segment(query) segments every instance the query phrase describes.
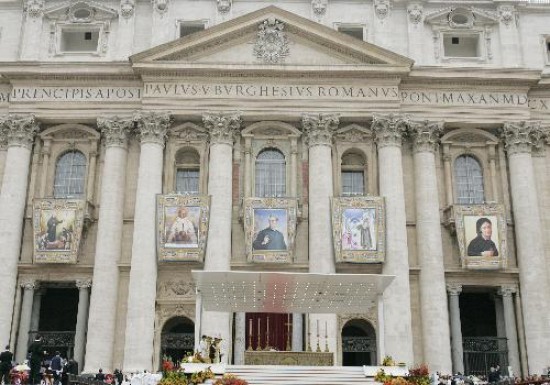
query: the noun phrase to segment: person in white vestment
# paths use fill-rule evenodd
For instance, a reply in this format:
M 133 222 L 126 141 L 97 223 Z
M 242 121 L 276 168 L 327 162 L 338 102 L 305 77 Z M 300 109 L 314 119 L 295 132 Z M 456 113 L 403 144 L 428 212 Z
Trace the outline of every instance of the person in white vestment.
M 184 244 L 189 245 L 197 245 L 197 231 L 194 224 L 188 217 L 188 211 L 187 207 L 180 207 L 177 212 L 177 216 L 169 230 L 167 238 L 168 243 Z

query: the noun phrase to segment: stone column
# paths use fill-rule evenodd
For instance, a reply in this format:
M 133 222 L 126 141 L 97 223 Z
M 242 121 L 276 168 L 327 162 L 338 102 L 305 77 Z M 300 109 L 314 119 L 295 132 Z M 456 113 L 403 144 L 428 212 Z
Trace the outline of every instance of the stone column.
M 515 297 L 516 321 L 518 336 L 519 348 L 521 368 L 521 372 L 519 373 L 520 377 L 524 377 L 528 373 L 527 360 L 527 355 L 525 339 L 524 326 L 522 312 L 519 310 L 522 309 L 521 300 L 519 291 L 517 291 Z
M 246 312 L 236 312 L 235 315 L 235 344 L 234 365 L 244 365 L 244 353 L 247 347 L 246 346 L 247 341 L 246 340 Z
M 22 33 L 21 51 L 20 60 L 39 60 L 41 50 L 36 48 L 43 45 L 44 36 L 42 31 L 44 14 L 45 0 L 24 0 L 23 28 Z
M 451 158 L 450 149 L 450 145 L 446 143 L 442 146 L 443 150 L 444 173 L 445 187 L 445 201 L 446 207 L 453 205 L 453 196 L 452 175 Z
M 411 132 L 414 148 L 414 169 L 415 183 L 417 250 L 421 270 L 419 278 L 420 290 L 420 309 L 422 316 L 422 341 L 424 353 L 424 361 L 429 363 L 431 370 L 450 374 L 452 370 L 449 321 L 448 314 L 445 310 L 447 306 L 447 295 L 445 285 L 445 269 L 443 259 L 443 250 L 441 228 L 440 207 L 435 156 L 438 146 L 439 138 L 443 130 L 443 122 L 436 122 L 425 121 L 411 123 Z
M 401 148 L 403 136 L 408 124 L 408 120 L 402 116 L 393 114 L 385 115 L 374 114 L 372 129 L 374 131 L 378 149 L 378 154 L 380 193 L 385 199 L 386 215 L 386 257 L 382 273 L 396 276 L 393 282 L 384 292 L 385 346 L 386 354 L 392 356 L 395 360 L 409 364 L 413 364 L 413 356 L 409 272 L 405 203 Z
M 463 348 L 460 313 L 459 300 L 460 293 L 462 292 L 462 285 L 448 284 L 447 288 L 449 295 L 449 307 L 451 331 L 451 341 L 452 345 L 451 349 L 452 353 L 453 373 L 458 373 L 456 372 L 464 373 Z
M 303 351 L 303 317 L 302 313 L 292 313 L 292 351 Z
M 544 242 L 531 151 L 533 144 L 537 144 L 542 139 L 542 131 L 540 127 L 540 122 L 528 121 L 504 123 L 503 133 L 508 157 L 513 211 L 515 226 L 517 254 L 523 309 L 527 349 L 529 374 L 542 374 L 550 361 L 550 313 L 548 302 L 549 285 L 544 250 Z
M 104 136 L 106 146 L 100 195 L 100 206 L 93 276 L 94 285 L 91 295 L 87 331 L 88 329 L 84 373 L 96 373 L 100 367 L 106 372 L 112 371 L 113 347 L 115 332 L 116 316 L 119 312 L 118 303 L 118 294 L 119 274 L 118 263 L 121 251 L 123 217 L 127 156 L 127 148 L 128 134 L 133 125 L 132 119 L 126 118 L 114 117 L 110 118 L 98 118 L 97 124 Z
M 74 360 L 79 364 L 79 368 L 83 368 L 86 336 L 86 328 L 88 319 L 89 301 L 90 290 L 92 283 L 90 279 L 82 279 L 76 281 L 76 286 L 79 291 L 79 297 L 76 326 L 74 348 Z
M 231 259 L 231 233 L 232 211 L 232 150 L 235 131 L 240 128 L 241 120 L 239 113 L 205 113 L 203 117 L 203 122 L 210 135 L 209 171 L 208 182 L 208 193 L 211 197 L 210 218 L 208 237 L 209 241 L 207 247 L 204 267 L 204 271 L 229 271 Z M 231 347 L 231 313 L 208 311 L 203 310 L 201 330 L 201 334 L 212 336 L 218 335 L 226 342 L 225 346 Z M 223 361 L 228 363 L 229 352 L 224 352 Z
M 332 238 L 332 234 L 330 200 L 333 195 L 332 140 L 333 132 L 337 129 L 339 122 L 338 116 L 334 114 L 303 114 L 302 119 L 302 125 L 308 141 L 309 150 L 308 154 L 309 160 L 309 220 L 309 273 L 330 274 L 335 273 L 335 265 Z M 329 337 L 328 343 L 329 351 L 337 352 L 337 339 L 338 332 L 336 314 L 309 314 L 309 321 L 312 339 L 311 344 L 315 350 L 318 334 L 322 351 L 325 343 L 325 332 Z M 328 334 L 324 329 L 328 328 Z
M 10 331 L 12 323 L 14 302 L 17 278 L 17 267 L 20 255 L 21 243 L 30 167 L 31 150 L 35 134 L 38 130 L 38 126 L 33 116 L 25 116 L 9 115 L 0 118 L 0 127 L 7 137 L 8 146 L 0 196 L 0 243 L 2 250 L 0 254 L 0 281 L 2 285 L 0 292 L 0 341 L 7 343 L 10 339 Z
M 119 60 L 127 60 L 132 55 L 135 24 L 135 0 L 120 0 L 120 7 L 117 40 L 117 50 L 116 55 Z
M 517 375 L 521 372 L 521 368 L 519 356 L 518 337 L 515 316 L 513 294 L 517 292 L 517 288 L 514 286 L 502 286 L 499 291 L 499 293 L 502 297 L 504 312 L 504 319 L 508 351 L 508 360 L 509 364 L 512 368 L 513 373 Z
M 124 351 L 123 371 L 128 372 L 137 372 L 145 369 L 149 371 L 153 370 L 153 352 L 155 309 L 157 281 L 156 234 L 156 195 L 162 193 L 163 153 L 165 139 L 171 120 L 169 113 L 141 113 L 134 118 L 137 122 L 141 147 L 134 216 L 134 226 L 126 324 L 126 335 Z
M 19 330 L 16 348 L 16 353 L 15 358 L 16 362 L 23 362 L 26 358 L 28 347 L 29 334 L 31 322 L 31 318 L 33 302 L 34 292 L 36 285 L 35 280 L 26 280 L 20 284 L 24 291 L 23 295 L 20 320 L 19 325 Z
M 43 290 L 35 290 L 34 294 L 32 310 L 30 331 L 37 331 L 39 330 L 41 303 L 43 292 Z

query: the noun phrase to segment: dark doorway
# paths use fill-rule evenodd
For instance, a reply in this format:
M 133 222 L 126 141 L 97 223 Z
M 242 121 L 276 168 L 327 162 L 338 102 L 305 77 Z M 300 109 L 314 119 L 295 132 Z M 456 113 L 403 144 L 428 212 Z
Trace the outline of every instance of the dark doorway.
M 374 329 L 370 323 L 363 319 L 354 319 L 347 322 L 342 329 L 342 366 L 351 366 L 376 365 L 376 334 Z
M 494 294 L 490 292 L 477 292 L 469 293 L 467 292 L 460 295 L 459 301 L 463 342 L 464 360 L 465 375 L 487 375 L 491 366 L 499 364 L 502 369 L 502 373 L 506 375 L 506 370 L 508 363 L 507 341 L 505 337 L 499 337 L 497 329 L 497 320 L 495 300 Z
M 194 329 L 195 329 L 193 321 L 186 317 L 173 317 L 166 322 L 163 328 L 161 336 L 161 352 L 162 356 L 174 362 L 181 362 L 186 355 L 194 353 Z
M 39 333 L 43 338 L 44 347 L 48 355 L 53 355 L 55 351 L 59 351 L 63 357 L 73 357 L 74 341 L 78 310 L 79 292 L 77 288 L 71 287 L 50 287 L 46 286 L 41 297 L 38 330 L 31 331 L 31 336 L 32 340 Z

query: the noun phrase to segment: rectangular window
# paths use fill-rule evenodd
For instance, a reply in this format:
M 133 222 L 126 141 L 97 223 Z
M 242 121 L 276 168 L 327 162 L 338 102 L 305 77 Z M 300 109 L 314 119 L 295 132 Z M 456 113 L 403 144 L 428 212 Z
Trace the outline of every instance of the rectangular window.
M 179 38 L 184 37 L 201 31 L 205 29 L 205 23 L 200 21 L 198 22 L 180 22 L 179 27 Z
M 338 31 L 360 40 L 365 40 L 364 31 L 364 27 L 360 26 L 339 25 L 338 27 Z
M 479 34 L 443 34 L 444 57 L 451 57 L 466 58 L 470 57 L 472 58 L 481 57 L 480 46 L 479 42 L 480 38 Z
M 351 196 L 364 195 L 364 171 L 342 171 L 342 196 Z
M 182 194 L 199 195 L 199 181 L 200 171 L 197 169 L 178 169 L 176 176 L 176 191 L 178 194 Z
M 96 52 L 98 48 L 99 37 L 100 33 L 99 29 L 94 30 L 72 29 L 64 29 L 61 31 L 60 52 Z

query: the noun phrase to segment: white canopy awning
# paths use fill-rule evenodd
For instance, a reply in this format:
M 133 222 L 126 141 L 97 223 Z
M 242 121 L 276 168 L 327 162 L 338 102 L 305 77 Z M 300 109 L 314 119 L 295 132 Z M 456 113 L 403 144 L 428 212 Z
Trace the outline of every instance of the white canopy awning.
M 322 274 L 275 272 L 227 271 L 201 271 L 193 270 L 192 274 L 196 284 L 197 291 L 200 295 L 203 309 L 210 311 L 245 312 L 298 313 L 353 313 L 362 312 L 376 305 L 378 297 L 393 280 L 395 276 L 371 274 Z

